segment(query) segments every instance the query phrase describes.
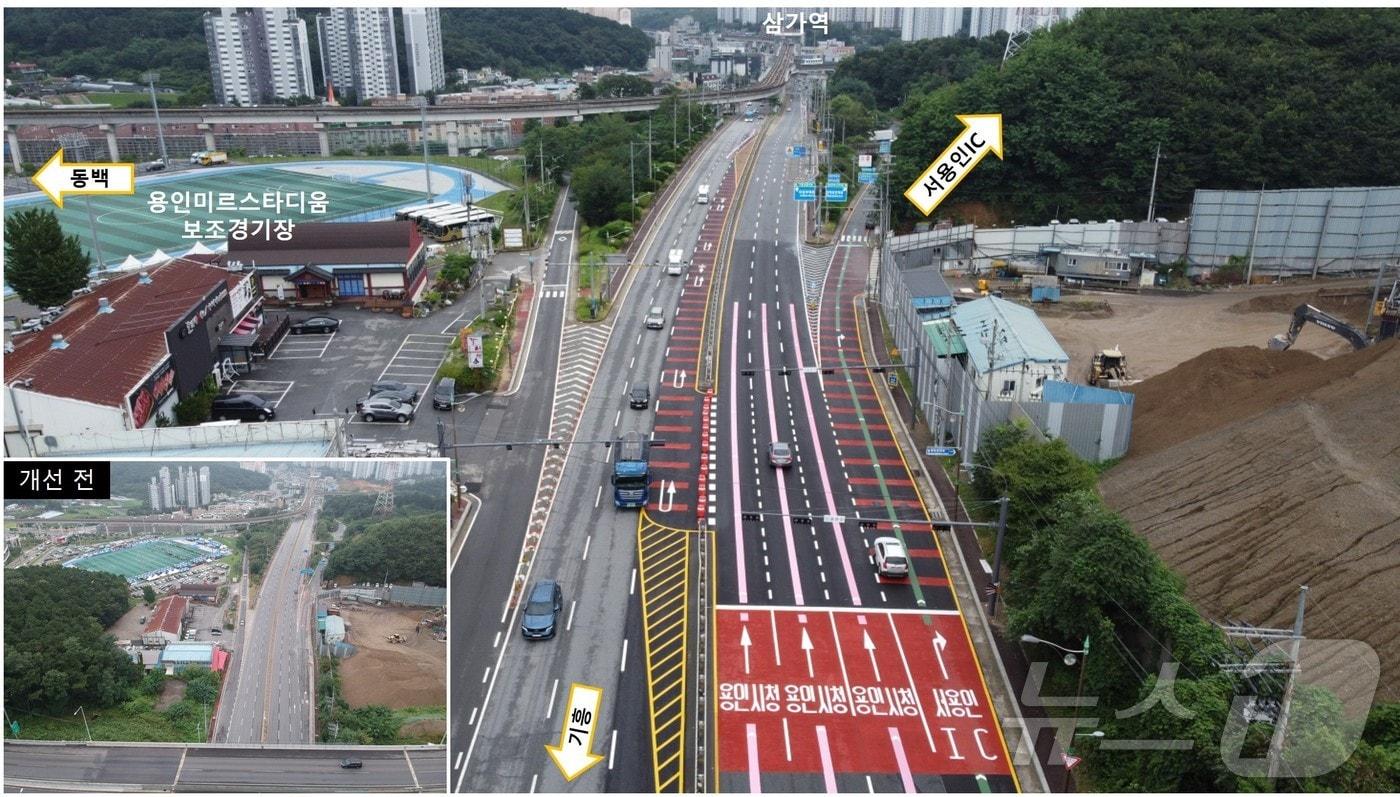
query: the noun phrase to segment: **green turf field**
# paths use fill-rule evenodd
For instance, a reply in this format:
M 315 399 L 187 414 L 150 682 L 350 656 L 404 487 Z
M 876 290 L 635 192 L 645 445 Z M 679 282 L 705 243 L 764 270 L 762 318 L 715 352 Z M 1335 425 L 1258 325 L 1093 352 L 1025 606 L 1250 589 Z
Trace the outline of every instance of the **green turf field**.
M 91 571 L 110 573 L 129 578 L 157 570 L 173 567 L 205 557 L 209 553 L 188 545 L 168 540 L 158 540 L 94 556 L 77 563 L 75 567 Z
M 90 202 L 104 261 L 113 266 L 132 254 L 143 260 L 158 249 L 172 255 L 188 251 L 198 239 L 213 247 L 227 238 L 228 222 L 234 219 L 260 220 L 287 219 L 297 223 L 336 220 L 366 220 L 384 216 L 383 210 L 424 202 L 423 193 L 358 181 L 333 179 L 330 167 L 325 176 L 295 172 L 271 166 L 255 167 L 213 167 L 175 180 L 139 173 L 134 196 L 69 196 L 60 210 L 46 199 L 36 202 L 7 202 L 5 216 L 23 209 L 41 207 L 56 211 L 64 233 L 77 235 L 84 249 L 92 251 L 92 230 L 86 203 Z M 192 202 L 182 203 L 179 214 L 169 198 L 175 193 L 213 195 L 207 206 L 217 207 L 220 193 L 234 193 L 236 210 L 195 209 Z M 300 210 L 263 206 L 264 193 L 303 194 L 308 198 Z M 313 190 L 326 194 L 326 213 L 311 214 L 309 202 Z M 164 192 L 167 203 L 164 213 L 153 213 L 148 202 L 153 191 Z M 215 219 L 223 223 L 222 233 L 210 234 L 208 222 Z M 186 237 L 186 225 L 198 224 L 198 237 Z M 384 164 L 384 171 L 395 171 L 395 164 Z M 421 168 L 404 163 L 403 169 Z M 257 206 L 255 210 L 242 210 L 246 206 Z M 242 201 L 250 193 L 252 200 Z

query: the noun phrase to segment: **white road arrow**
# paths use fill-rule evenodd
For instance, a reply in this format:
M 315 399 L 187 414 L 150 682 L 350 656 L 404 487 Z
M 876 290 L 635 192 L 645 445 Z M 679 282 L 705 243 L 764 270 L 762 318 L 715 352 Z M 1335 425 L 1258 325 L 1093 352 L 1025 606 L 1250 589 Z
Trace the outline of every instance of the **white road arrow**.
M 671 512 L 674 505 L 674 497 L 676 489 L 674 481 L 667 481 L 663 480 L 663 484 L 670 485 L 662 488 L 661 495 L 667 499 L 664 503 L 659 497 L 658 502 L 657 510 L 662 513 Z
M 838 348 L 844 346 L 844 333 L 838 333 L 837 338 Z
M 932 641 L 934 651 L 937 657 L 938 663 L 942 676 L 945 681 L 949 678 L 943 658 L 943 652 L 947 644 L 947 640 L 936 630 L 935 635 Z
M 811 651 L 815 648 L 806 629 L 804 627 L 802 634 L 801 646 L 806 655 L 807 665 L 809 672 L 809 677 L 814 677 L 814 669 Z
M 683 388 L 685 384 L 687 373 L 686 369 L 678 369 L 675 373 L 673 380 L 673 387 L 678 388 Z
M 867 631 L 863 631 L 863 647 L 868 652 L 875 675 L 875 680 L 882 681 L 875 653 L 876 647 Z
M 567 781 L 571 781 L 590 768 L 603 760 L 603 756 L 592 753 L 593 740 L 599 724 L 598 712 L 602 697 L 602 688 L 573 683 L 568 698 L 568 709 L 564 715 L 559 746 L 546 745 L 546 750 Z
M 750 674 L 750 647 L 753 645 L 745 624 L 742 628 L 740 644 L 743 648 L 744 658 L 744 664 L 745 674 Z

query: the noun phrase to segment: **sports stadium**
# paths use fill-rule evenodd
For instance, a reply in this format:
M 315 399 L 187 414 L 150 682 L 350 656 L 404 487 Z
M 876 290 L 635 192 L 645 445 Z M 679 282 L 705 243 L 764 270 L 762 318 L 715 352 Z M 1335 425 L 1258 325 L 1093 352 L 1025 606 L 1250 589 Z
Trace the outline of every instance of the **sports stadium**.
M 134 583 L 173 574 L 191 567 L 220 558 L 231 552 L 223 543 L 203 538 L 169 538 L 140 541 L 130 544 L 105 546 L 96 551 L 65 562 L 63 566 L 119 575 Z

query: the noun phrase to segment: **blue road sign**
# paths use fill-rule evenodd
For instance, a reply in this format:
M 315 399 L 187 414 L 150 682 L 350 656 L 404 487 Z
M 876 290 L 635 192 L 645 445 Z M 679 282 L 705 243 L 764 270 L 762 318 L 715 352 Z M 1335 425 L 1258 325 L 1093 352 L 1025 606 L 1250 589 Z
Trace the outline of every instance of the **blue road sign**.
M 944 447 L 926 446 L 925 456 L 934 457 L 953 457 L 957 455 L 957 449 L 953 447 Z
M 806 182 L 794 184 L 794 193 L 793 197 L 795 201 L 804 202 L 816 200 L 816 187 L 814 182 Z
M 800 145 L 794 145 L 791 149 L 792 157 L 802 157 L 807 155 L 807 147 Z
M 865 168 L 860 170 L 858 179 L 861 184 L 875 184 L 877 177 L 877 171 L 873 168 Z
M 847 201 L 847 185 L 842 183 L 828 183 L 825 192 L 825 198 L 828 203 L 843 203 Z
M 879 142 L 879 154 L 891 154 L 891 142 L 887 140 L 883 140 Z
M 838 172 L 828 172 L 827 183 L 837 183 L 841 182 L 842 175 Z

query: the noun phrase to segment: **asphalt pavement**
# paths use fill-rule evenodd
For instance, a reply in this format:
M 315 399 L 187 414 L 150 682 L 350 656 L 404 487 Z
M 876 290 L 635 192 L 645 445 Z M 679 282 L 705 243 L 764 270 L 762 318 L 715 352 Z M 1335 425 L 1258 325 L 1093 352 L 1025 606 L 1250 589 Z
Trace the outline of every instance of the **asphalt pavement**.
M 592 441 L 613 440 L 628 431 L 651 432 L 657 407 L 644 411 L 627 408 L 627 389 L 640 381 L 655 387 L 669 340 L 670 317 L 688 280 L 664 274 L 664 267 L 637 266 L 607 321 L 588 325 L 568 324 L 562 332 L 561 351 L 588 336 L 604 340 L 595 373 L 571 370 L 568 359 L 559 364 L 560 382 L 551 402 L 531 398 L 551 410 L 551 429 L 568 428 L 577 441 L 555 471 L 547 464 L 541 483 L 551 487 L 536 549 L 523 570 L 517 568 L 525 526 L 487 523 L 494 497 L 484 493 L 482 510 L 454 571 L 454 671 L 451 754 L 453 789 L 460 791 L 651 791 L 650 745 L 643 719 L 647 713 L 636 600 L 636 512 L 612 507 L 609 482 L 612 449 Z M 640 264 L 665 263 L 668 250 L 681 247 L 689 257 L 707 208 L 694 202 L 699 184 L 717 184 L 729 166 L 724 156 L 754 127 L 739 124 L 720 130 L 710 145 L 715 156 L 697 160 L 695 170 L 685 175 L 636 259 Z M 559 744 L 565 701 L 574 682 L 602 688 L 603 698 L 592 747 L 604 760 L 569 783 L 546 755 L 545 744 Z M 520 638 L 513 590 L 544 578 L 559 580 L 565 592 L 558 634 L 552 640 L 528 641 Z M 652 304 L 668 308 L 667 330 L 645 330 L 641 318 Z M 524 492 L 526 471 L 518 470 L 516 491 Z M 524 507 L 539 507 L 526 498 Z

